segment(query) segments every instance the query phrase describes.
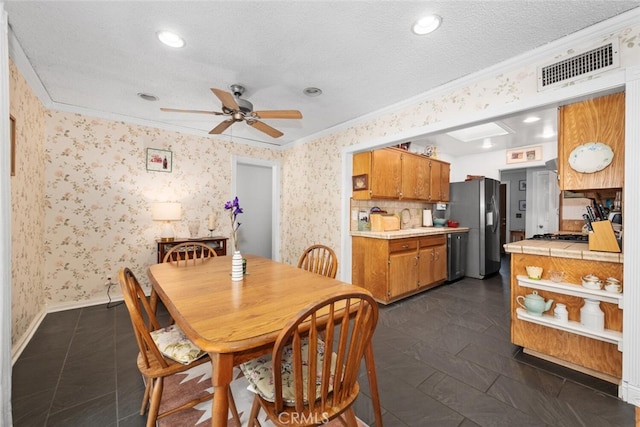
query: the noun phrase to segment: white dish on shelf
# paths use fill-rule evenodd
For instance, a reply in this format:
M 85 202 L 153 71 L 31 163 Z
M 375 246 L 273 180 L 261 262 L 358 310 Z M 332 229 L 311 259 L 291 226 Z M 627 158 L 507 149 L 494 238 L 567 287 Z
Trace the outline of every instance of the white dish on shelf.
M 582 280 L 582 286 L 588 289 L 601 290 L 602 288 L 602 282 L 600 281 L 588 281 Z
M 621 287 L 619 284 L 615 284 L 611 283 L 610 285 L 609 283 L 605 285 L 605 290 L 609 292 L 616 293 L 620 293 L 621 291 Z
M 611 147 L 601 142 L 588 142 L 577 147 L 570 153 L 568 161 L 571 168 L 578 172 L 585 173 L 593 173 L 601 170 L 607 167 L 612 162 L 614 154 Z

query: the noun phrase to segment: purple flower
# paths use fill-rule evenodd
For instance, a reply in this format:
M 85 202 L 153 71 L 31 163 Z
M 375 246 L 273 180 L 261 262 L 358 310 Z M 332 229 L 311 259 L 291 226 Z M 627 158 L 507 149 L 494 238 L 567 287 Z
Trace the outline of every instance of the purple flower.
M 224 206 L 224 209 L 229 211 L 231 221 L 232 231 L 232 236 L 234 247 L 237 252 L 239 248 L 237 237 L 237 230 L 241 224 L 241 223 L 237 221 L 237 216 L 243 213 L 243 209 L 239 205 L 239 200 L 237 196 L 231 201 L 227 201 Z

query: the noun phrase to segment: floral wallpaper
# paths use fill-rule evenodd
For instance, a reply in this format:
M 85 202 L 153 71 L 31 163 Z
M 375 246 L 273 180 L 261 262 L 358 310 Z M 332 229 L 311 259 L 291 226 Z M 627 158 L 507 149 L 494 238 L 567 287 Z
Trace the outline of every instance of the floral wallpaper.
M 21 186 L 13 190 L 14 210 L 21 217 L 14 220 L 14 259 L 30 261 L 14 264 L 14 342 L 22 336 L 43 304 L 59 306 L 105 301 L 105 275 L 114 279 L 119 268 L 126 264 L 145 283 L 147 266 L 155 261 L 155 242 L 161 227 L 150 219 L 151 201 L 181 201 L 183 208 L 183 221 L 176 225 L 178 235 L 187 235 L 187 221 L 197 216 L 203 221 L 210 212 L 221 207 L 230 197 L 231 155 L 282 161 L 281 260 L 294 265 L 305 246 L 318 242 L 331 246 L 341 254 L 341 149 L 450 119 L 462 112 L 466 114 L 537 96 L 536 63 L 460 87 L 450 89 L 417 104 L 355 124 L 351 127 L 283 151 L 252 147 L 210 137 L 199 137 L 147 127 L 64 112 L 44 111 L 18 74 L 12 71 L 12 110 L 19 107 L 30 117 L 29 128 L 20 130 L 29 141 L 21 155 L 21 167 L 28 168 L 20 177 Z M 606 36 L 620 38 L 623 66 L 640 63 L 640 50 L 636 42 L 640 26 Z M 169 173 L 146 171 L 145 156 L 147 147 L 173 151 L 173 172 Z M 221 227 L 216 233 L 228 235 L 230 231 Z
M 43 309 L 46 303 L 42 288 L 45 281 L 44 265 L 46 257 L 44 249 L 45 179 L 44 145 L 45 141 L 45 110 L 11 60 L 9 64 L 10 76 L 10 113 L 15 118 L 16 128 L 16 171 L 10 182 L 12 206 L 11 212 L 12 318 L 12 339 L 14 343 L 23 337 L 30 325 Z
M 124 266 L 129 266 L 143 283 L 148 284 L 146 268 L 156 261 L 156 241 L 159 237 L 161 224 L 152 221 L 150 209 L 153 201 L 181 202 L 183 211 L 182 220 L 173 225 L 177 236 L 188 236 L 188 220 L 199 219 L 201 223 L 201 236 L 205 235 L 205 220 L 214 211 L 221 219 L 225 201 L 230 199 L 232 154 L 270 160 L 278 158 L 281 152 L 234 143 L 224 139 L 194 136 L 67 113 L 48 111 L 46 115 L 46 220 L 45 249 L 47 254 L 44 290 L 46 299 L 52 304 L 76 301 L 87 301 L 104 298 L 106 277 L 116 281 L 117 271 Z M 146 170 L 146 148 L 170 150 L 173 155 L 171 173 Z M 216 234 L 230 235 L 230 225 L 219 220 Z M 112 289 L 116 295 L 120 289 Z

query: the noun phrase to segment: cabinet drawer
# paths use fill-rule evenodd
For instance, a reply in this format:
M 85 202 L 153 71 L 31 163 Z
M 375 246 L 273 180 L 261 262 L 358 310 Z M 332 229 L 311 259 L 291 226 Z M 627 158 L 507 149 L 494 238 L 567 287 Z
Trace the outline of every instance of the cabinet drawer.
M 446 243 L 446 239 L 445 235 L 435 235 L 437 236 L 432 236 L 420 238 L 419 240 L 420 246 L 421 248 L 425 247 L 441 245 Z
M 389 253 L 408 251 L 416 251 L 418 246 L 418 239 L 396 239 L 398 240 L 393 240 L 389 242 Z

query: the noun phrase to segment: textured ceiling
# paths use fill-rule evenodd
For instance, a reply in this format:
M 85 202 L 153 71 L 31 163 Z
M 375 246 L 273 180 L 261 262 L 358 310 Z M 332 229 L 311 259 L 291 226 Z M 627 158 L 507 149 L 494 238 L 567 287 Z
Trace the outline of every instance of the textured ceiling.
M 220 111 L 220 102 L 208 88 L 227 89 L 233 83 L 246 85 L 244 98 L 252 102 L 256 110 L 293 109 L 302 111 L 303 120 L 263 120 L 285 134 L 276 140 L 243 123 L 236 123 L 225 132 L 236 140 L 284 145 L 415 96 L 446 83 L 521 54 L 640 5 L 640 1 L 515 1 L 211 1 L 205 2 L 171 1 L 156 2 L 148 1 L 5 1 L 10 26 L 50 99 L 45 101 L 48 107 L 131 120 L 204 135 L 224 119 L 220 116 L 161 112 L 160 107 Z M 415 36 L 410 32 L 411 23 L 426 13 L 437 13 L 443 17 L 442 28 L 429 36 Z M 187 45 L 181 49 L 169 49 L 158 42 L 154 34 L 161 29 L 171 29 L 184 37 Z M 324 94 L 311 99 L 301 91 L 309 86 L 321 88 Z M 135 95 L 140 92 L 157 95 L 158 102 L 144 101 Z

